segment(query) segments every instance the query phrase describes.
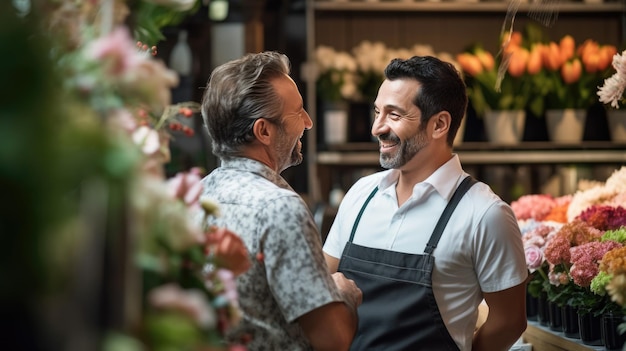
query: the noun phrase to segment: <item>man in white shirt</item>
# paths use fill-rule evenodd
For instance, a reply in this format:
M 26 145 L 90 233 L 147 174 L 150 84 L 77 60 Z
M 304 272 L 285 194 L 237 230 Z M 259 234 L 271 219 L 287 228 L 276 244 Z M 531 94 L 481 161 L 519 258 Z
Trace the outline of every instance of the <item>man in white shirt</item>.
M 463 171 L 458 156 L 452 152 L 453 141 L 467 106 L 467 97 L 464 83 L 452 65 L 433 57 L 414 57 L 407 60 L 394 59 L 385 69 L 386 80 L 382 84 L 375 102 L 375 119 L 371 132 L 380 142 L 380 164 L 388 170 L 362 178 L 349 190 L 341 204 L 324 246 L 325 257 L 331 272 L 339 271 L 355 281 L 363 293 L 363 302 L 359 309 L 359 328 L 351 350 L 508 350 L 526 329 L 525 300 L 527 272 L 520 232 L 513 211 L 485 184 L 476 182 Z M 475 332 L 479 304 L 484 300 L 489 308 L 489 314 L 480 328 Z

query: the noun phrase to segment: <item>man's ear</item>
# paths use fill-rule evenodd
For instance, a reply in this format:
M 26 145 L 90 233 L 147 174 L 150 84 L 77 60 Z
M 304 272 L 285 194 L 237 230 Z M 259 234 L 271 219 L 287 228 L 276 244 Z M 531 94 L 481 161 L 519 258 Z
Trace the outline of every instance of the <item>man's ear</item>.
M 432 119 L 434 120 L 433 127 L 433 135 L 432 133 L 433 138 L 444 137 L 447 135 L 450 127 L 451 119 L 451 115 L 446 111 L 441 111 L 435 115 Z
M 253 133 L 259 142 L 265 145 L 270 145 L 273 134 L 275 129 L 274 125 L 264 118 L 258 118 L 253 125 Z

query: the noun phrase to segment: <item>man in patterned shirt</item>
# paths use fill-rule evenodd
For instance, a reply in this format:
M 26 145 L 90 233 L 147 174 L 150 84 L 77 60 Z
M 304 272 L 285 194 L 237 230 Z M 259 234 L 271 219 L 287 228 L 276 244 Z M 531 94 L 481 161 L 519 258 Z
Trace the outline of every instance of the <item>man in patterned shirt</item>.
M 247 345 L 250 350 L 348 350 L 357 327 L 356 309 L 362 300 L 361 290 L 341 273 L 330 275 L 322 253 L 320 236 L 307 205 L 279 174 L 287 168 L 302 162 L 301 140 L 304 130 L 312 128 L 312 120 L 304 109 L 302 98 L 295 83 L 289 76 L 290 64 L 287 56 L 274 52 L 265 52 L 256 54 L 250 54 L 217 67 L 211 75 L 203 98 L 202 113 L 212 143 L 213 153 L 220 158 L 222 164 L 203 180 L 203 195 L 216 200 L 220 205 L 220 217 L 208 219 L 210 225 L 224 226 L 240 235 L 252 257 L 252 267 L 236 281 L 243 318 L 230 334 L 231 338 L 252 338 Z

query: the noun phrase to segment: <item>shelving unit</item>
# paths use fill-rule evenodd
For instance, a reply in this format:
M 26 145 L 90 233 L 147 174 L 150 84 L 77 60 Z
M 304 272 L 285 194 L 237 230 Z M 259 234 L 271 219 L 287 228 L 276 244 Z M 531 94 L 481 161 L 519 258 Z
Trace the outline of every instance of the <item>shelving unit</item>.
M 307 50 L 309 62 L 313 62 L 315 48 L 322 43 L 347 52 L 363 40 L 383 41 L 390 47 L 410 47 L 415 44 L 430 44 L 437 52 L 460 53 L 467 45 L 481 41 L 487 49 L 496 52 L 497 40 L 509 5 L 509 1 L 411 1 L 405 0 L 355 1 L 307 0 L 306 5 Z M 577 146 L 562 146 L 549 143 L 523 143 L 519 146 L 503 148 L 483 143 L 464 143 L 456 149 L 464 165 L 474 169 L 491 166 L 558 165 L 579 164 L 617 167 L 626 164 L 626 146 L 613 144 L 609 142 L 587 143 Z M 330 189 L 340 173 L 357 170 L 376 171 L 379 167 L 376 143 L 350 143 L 346 145 L 330 147 L 319 143 L 315 126 L 307 135 L 306 143 L 309 197 L 313 203 L 327 202 Z M 558 4 L 559 17 L 556 24 L 550 28 L 550 36 L 558 38 L 570 33 L 579 43 L 588 38 L 620 46 L 626 37 L 626 0 L 600 3 L 572 2 L 561 0 Z M 308 79 L 306 93 L 307 110 L 317 126 L 317 101 L 314 79 Z M 521 3 L 515 22 L 515 30 L 521 30 L 526 22 L 533 21 L 524 15 L 531 9 L 530 3 Z

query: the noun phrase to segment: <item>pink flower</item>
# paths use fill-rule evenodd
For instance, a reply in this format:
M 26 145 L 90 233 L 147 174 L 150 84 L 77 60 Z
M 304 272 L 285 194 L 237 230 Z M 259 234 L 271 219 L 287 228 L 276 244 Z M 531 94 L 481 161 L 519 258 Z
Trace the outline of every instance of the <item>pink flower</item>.
M 515 215 L 518 220 L 533 219 L 540 221 L 547 215 L 549 214 L 551 210 L 556 204 L 552 196 L 544 194 L 531 194 L 522 196 L 517 200 L 512 202 L 511 205 Z
M 533 245 L 534 246 L 529 246 L 525 248 L 525 255 L 527 266 L 531 273 L 538 269 L 544 263 L 544 258 L 542 250 L 538 247 Z
M 126 27 L 118 27 L 105 36 L 90 42 L 86 49 L 86 53 L 87 57 L 100 61 L 106 68 L 106 73 L 113 76 L 120 76 L 125 74 L 136 64 L 138 56 L 137 48 Z
M 201 169 L 197 167 L 189 169 L 189 172 L 180 172 L 178 173 L 167 181 L 167 186 L 171 196 L 175 198 L 183 200 L 184 203 L 189 206 L 195 206 L 199 204 L 199 199 L 202 191 L 201 174 Z
M 159 286 L 150 292 L 148 298 L 152 306 L 160 309 L 173 310 L 180 312 L 188 316 L 201 326 L 207 328 L 211 328 L 215 326 L 217 321 L 214 310 L 207 304 L 206 298 L 201 291 L 192 289 L 188 290 L 184 290 L 180 286 L 173 284 L 169 284 Z
M 571 261 L 572 265 L 570 269 L 570 274 L 574 283 L 580 286 L 587 287 L 590 285 L 592 279 L 598 274 L 599 268 L 599 263 L 604 255 L 608 252 L 616 248 L 622 247 L 622 244 L 610 240 L 602 242 L 591 242 L 571 248 Z

